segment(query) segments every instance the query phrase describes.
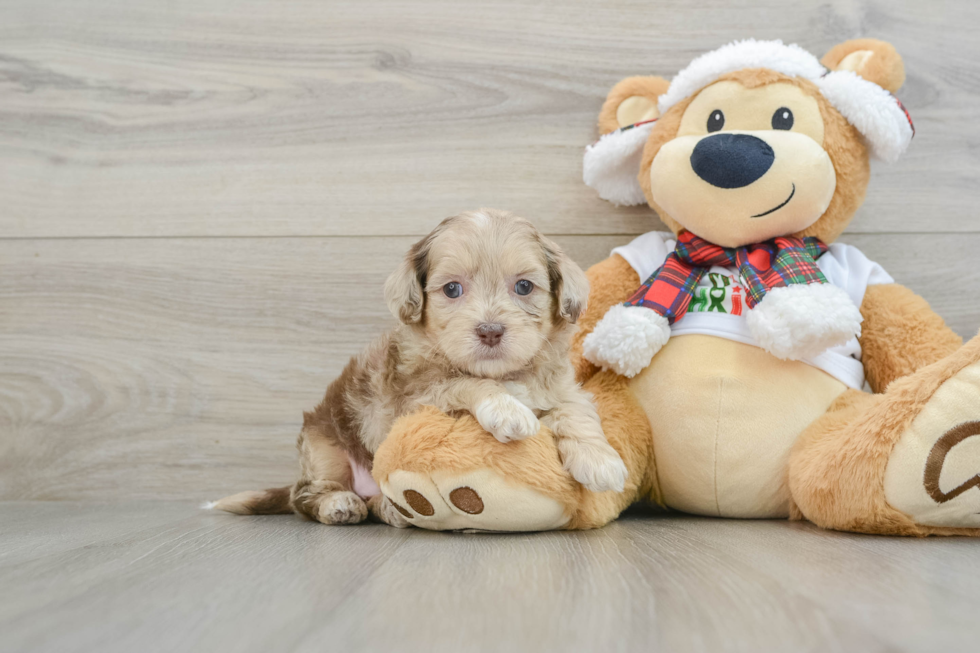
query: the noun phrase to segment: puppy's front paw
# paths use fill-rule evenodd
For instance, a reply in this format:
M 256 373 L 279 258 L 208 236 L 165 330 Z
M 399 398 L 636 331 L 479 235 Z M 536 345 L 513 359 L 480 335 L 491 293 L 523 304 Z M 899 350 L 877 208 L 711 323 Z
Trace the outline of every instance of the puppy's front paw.
M 497 394 L 486 398 L 477 405 L 475 411 L 475 417 L 481 426 L 501 442 L 524 439 L 533 436 L 539 431 L 540 425 L 538 419 L 530 409 L 511 395 L 503 394 Z
M 318 521 L 328 525 L 351 524 L 359 523 L 367 517 L 368 511 L 365 503 L 356 493 L 345 491 L 335 491 L 324 497 L 320 502 L 318 514 Z
M 560 451 L 565 469 L 581 484 L 587 489 L 593 492 L 613 491 L 620 492 L 624 490 L 628 471 L 620 456 L 611 446 L 604 442 L 600 444 L 566 440 L 560 444 Z

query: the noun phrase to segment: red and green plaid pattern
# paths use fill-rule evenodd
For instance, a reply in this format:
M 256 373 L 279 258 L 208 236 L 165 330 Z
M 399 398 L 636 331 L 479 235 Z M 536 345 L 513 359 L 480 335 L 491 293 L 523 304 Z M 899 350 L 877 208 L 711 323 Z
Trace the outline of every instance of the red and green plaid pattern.
M 746 303 L 749 309 L 759 303 L 770 289 L 795 284 L 828 283 L 815 261 L 827 251 L 828 247 L 817 238 L 780 237 L 763 243 L 737 248 L 724 248 L 713 244 L 684 230 L 678 237 L 675 251 L 668 256 L 665 263 L 624 303 L 629 306 L 643 306 L 663 315 L 672 324 L 686 313 L 697 285 L 711 266 L 735 267 L 746 290 Z

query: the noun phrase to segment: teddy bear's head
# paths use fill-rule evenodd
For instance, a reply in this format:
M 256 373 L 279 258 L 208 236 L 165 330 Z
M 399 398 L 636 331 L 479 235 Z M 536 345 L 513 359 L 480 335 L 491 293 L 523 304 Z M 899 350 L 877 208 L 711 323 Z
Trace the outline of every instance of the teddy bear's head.
M 903 106 L 891 95 L 905 80 L 902 60 L 890 43 L 865 38 L 837 45 L 820 60 L 797 46 L 774 41 L 738 41 L 697 58 L 670 82 L 658 77 L 630 77 L 617 84 L 608 95 L 599 117 L 601 140 L 586 150 L 585 181 L 607 199 L 621 205 L 648 203 L 675 234 L 685 229 L 720 246 L 737 247 L 787 235 L 814 236 L 831 243 L 844 229 L 863 200 L 868 181 L 870 155 L 891 162 L 904 152 L 914 132 Z

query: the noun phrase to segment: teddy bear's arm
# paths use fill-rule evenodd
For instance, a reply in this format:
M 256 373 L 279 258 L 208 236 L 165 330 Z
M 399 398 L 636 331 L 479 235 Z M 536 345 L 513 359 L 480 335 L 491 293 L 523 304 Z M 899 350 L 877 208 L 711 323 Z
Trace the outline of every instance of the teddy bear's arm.
M 586 273 L 590 286 L 590 292 L 587 308 L 578 321 L 579 328 L 572 341 L 571 358 L 578 381 L 583 383 L 601 369 L 583 357 L 583 342 L 586 336 L 591 333 L 597 323 L 612 306 L 626 301 L 639 286 L 641 281 L 629 263 L 617 253 L 607 259 L 590 267 Z
M 864 319 L 860 341 L 866 378 L 874 393 L 880 393 L 893 381 L 947 356 L 962 346 L 962 339 L 946 325 L 942 318 L 933 311 L 925 300 L 903 286 L 896 284 L 881 284 L 868 287 L 861 306 L 861 312 Z

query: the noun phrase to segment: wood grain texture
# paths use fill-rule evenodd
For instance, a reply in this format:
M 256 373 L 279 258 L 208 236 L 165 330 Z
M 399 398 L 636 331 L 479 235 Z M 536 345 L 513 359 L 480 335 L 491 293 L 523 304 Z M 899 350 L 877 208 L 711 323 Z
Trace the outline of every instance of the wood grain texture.
M 232 491 L 286 484 L 295 474 L 294 440 L 304 411 L 312 408 L 351 355 L 393 322 L 381 295 L 382 281 L 410 245 L 412 238 L 98 239 L 0 240 L 0 434 L 0 497 L 10 499 L 213 498 Z M 948 236 L 854 236 L 848 239 L 926 297 L 961 335 L 971 336 L 980 322 L 980 304 L 963 294 L 963 288 L 980 285 L 980 272 L 973 266 L 951 285 L 936 260 L 968 260 L 980 247 L 980 234 L 966 234 L 950 244 Z M 557 238 L 583 266 L 598 261 L 627 237 L 564 236 Z
M 434 651 L 824 651 L 971 651 L 980 633 L 980 561 L 973 541 L 958 539 L 914 541 L 831 533 L 805 524 L 696 518 L 635 512 L 597 532 L 462 536 L 380 526 L 327 527 L 288 516 L 246 518 L 198 511 L 189 504 L 10 503 L 0 503 L 0 523 L 31 527 L 31 534 L 0 529 L 0 550 L 33 541 L 37 549 L 0 563 L 0 652 L 162 651 Z
M 980 632 L 980 561 L 974 541 L 902 541 L 827 532 L 799 523 L 727 521 L 634 513 L 596 532 L 467 536 L 369 526 L 330 528 L 288 517 L 246 519 L 195 510 L 197 502 L 233 491 L 287 483 L 295 472 L 294 438 L 302 417 L 351 355 L 392 322 L 381 298 L 381 283 L 411 242 L 447 215 L 484 205 L 510 209 L 535 221 L 586 266 L 658 223 L 648 209 L 610 207 L 581 182 L 581 157 L 607 89 L 632 74 L 672 75 L 697 55 L 735 38 L 781 38 L 820 53 L 846 39 L 870 35 L 892 41 L 905 58 L 909 81 L 899 95 L 916 119 L 917 135 L 908 155 L 894 166 L 876 165 L 866 203 L 845 237 L 932 304 L 963 337 L 980 327 L 979 272 L 980 138 L 980 2 L 907 0 L 699 0 L 540 2 L 246 0 L 0 0 L 0 588 L 0 652 L 250 651 L 901 651 L 973 650 Z
M 640 233 L 649 224 L 648 210 L 611 208 L 581 183 L 581 149 L 596 137 L 594 125 L 604 94 L 621 77 L 636 74 L 673 75 L 696 55 L 736 38 L 778 38 L 802 44 L 819 55 L 848 37 L 873 36 L 894 42 L 904 56 L 909 77 L 901 97 L 915 118 L 918 134 L 908 156 L 896 165 L 876 167 L 868 202 L 853 225 L 853 232 L 973 232 L 980 195 L 978 180 L 980 69 L 975 30 L 980 21 L 980 4 L 973 2 L 760 0 L 753 2 L 666 0 L 656 2 L 570 0 L 557 11 L 548 3 L 422 1 L 368 2 L 181 0 L 164 3 L 123 0 L 2 0 L 0 6 L 0 232 L 8 237 L 250 235 L 421 235 L 430 229 L 434 219 L 489 203 L 534 217 L 551 233 Z
M 701 51 L 746 34 L 795 40 L 818 52 L 845 38 L 866 34 L 893 40 L 905 54 L 910 79 L 902 96 L 915 115 L 919 134 L 908 157 L 895 166 L 877 166 L 869 197 L 847 239 L 886 266 L 896 278 L 926 296 L 963 336 L 973 335 L 980 321 L 980 307 L 964 289 L 976 284 L 979 123 L 973 119 L 980 82 L 973 32 L 980 10 L 974 3 L 862 2 L 757 2 L 749 5 L 707 0 L 694 17 L 686 3 L 565 3 L 558 13 L 545 4 L 422 2 L 407 3 L 247 2 L 231 9 L 226 0 L 171 2 L 0 0 L 0 497 L 26 499 L 187 498 L 282 482 L 293 475 L 292 441 L 302 410 L 312 406 L 349 356 L 391 322 L 380 296 L 381 281 L 411 241 L 445 215 L 486 203 L 517 210 L 554 235 L 586 266 L 657 222 L 646 208 L 621 209 L 600 201 L 580 182 L 580 148 L 594 137 L 593 122 L 606 89 L 622 75 L 647 72 L 669 75 Z
M 206 498 L 232 490 L 288 482 L 295 473 L 294 442 L 304 411 L 312 408 L 350 357 L 394 322 L 382 298 L 381 284 L 414 239 L 404 238 L 190 239 L 0 241 L 0 451 L 0 496 L 7 498 L 66 499 L 136 496 L 147 498 Z M 577 259 L 599 260 L 620 238 L 561 239 Z

